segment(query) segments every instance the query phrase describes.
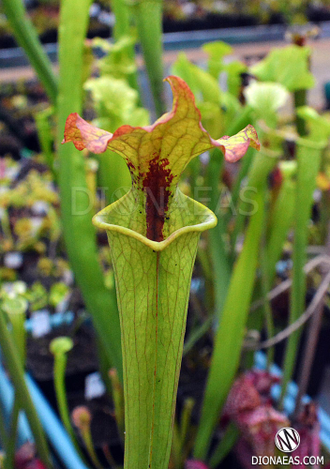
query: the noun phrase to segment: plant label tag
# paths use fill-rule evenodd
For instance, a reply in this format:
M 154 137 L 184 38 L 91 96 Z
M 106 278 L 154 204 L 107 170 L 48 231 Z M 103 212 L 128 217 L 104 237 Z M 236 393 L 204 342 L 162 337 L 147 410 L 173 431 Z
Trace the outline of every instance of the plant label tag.
M 85 380 L 85 399 L 88 400 L 102 396 L 106 391 L 106 389 L 99 372 L 95 372 L 88 375 Z
M 22 266 L 23 262 L 23 257 L 22 253 L 18 252 L 8 252 L 10 253 L 6 253 L 4 257 L 4 264 L 7 268 L 14 269 L 18 269 Z
M 39 201 L 34 202 L 31 208 L 33 214 L 37 215 L 42 216 L 46 215 L 49 211 L 49 205 L 47 202 L 39 200 Z
M 46 310 L 39 310 L 41 311 L 36 311 L 32 313 L 31 319 L 32 325 L 32 336 L 35 338 L 41 337 L 45 335 L 51 331 L 51 326 L 50 315 L 48 311 Z
M 57 314 L 63 314 L 67 311 L 69 303 L 69 298 L 68 294 L 66 298 L 65 298 L 57 304 L 55 309 Z

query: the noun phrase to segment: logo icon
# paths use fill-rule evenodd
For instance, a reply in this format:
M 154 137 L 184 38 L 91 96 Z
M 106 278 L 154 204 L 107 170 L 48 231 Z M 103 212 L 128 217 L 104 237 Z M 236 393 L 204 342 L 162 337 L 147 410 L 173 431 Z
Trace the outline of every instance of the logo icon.
M 276 433 L 275 438 L 275 445 L 280 451 L 288 453 L 292 452 L 297 449 L 300 443 L 300 436 L 298 432 L 294 428 L 288 427 L 283 427 Z

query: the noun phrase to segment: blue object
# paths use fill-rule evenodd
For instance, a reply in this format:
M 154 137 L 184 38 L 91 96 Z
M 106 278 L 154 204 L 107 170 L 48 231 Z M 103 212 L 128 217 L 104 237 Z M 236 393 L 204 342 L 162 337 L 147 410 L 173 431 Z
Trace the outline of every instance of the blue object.
M 3 409 L 5 418 L 8 419 L 9 423 L 14 397 L 14 393 L 13 388 L 2 366 L 0 360 L 0 404 Z M 33 441 L 34 439 L 27 420 L 25 414 L 20 413 L 18 424 L 18 430 L 17 435 L 19 446 L 29 441 Z
M 81 460 L 63 426 L 36 384 L 31 377 L 27 374 L 26 379 L 29 390 L 40 420 L 48 438 L 62 463 L 63 463 L 66 469 L 89 469 Z
M 26 379 L 29 390 L 40 420 L 49 440 L 61 461 L 64 465 L 66 469 L 89 469 L 81 460 L 64 428 L 58 418 L 37 386 L 29 375 L 26 375 Z M 3 407 L 5 416 L 9 421 L 12 408 L 14 394 L 13 387 L 6 375 L 0 360 L 0 405 Z M 18 440 L 20 446 L 28 441 L 34 441 L 33 435 L 31 431 L 25 414 L 21 413 L 19 418 L 18 429 Z
M 26 381 L 32 399 L 40 420 L 48 439 L 51 443 L 53 448 L 66 469 L 89 469 L 82 461 L 63 426 L 36 384 L 30 376 L 26 373 Z M 4 411 L 5 418 L 9 421 L 13 404 L 14 394 L 14 389 L 8 378 L 2 365 L 0 355 L 0 404 Z M 20 413 L 17 432 L 19 446 L 28 441 L 34 441 L 33 435 L 30 429 L 27 418 L 24 413 Z
M 68 311 L 64 313 L 55 313 L 51 315 L 50 316 L 50 323 L 52 327 L 58 327 L 64 324 L 71 324 L 73 321 L 74 317 L 74 313 L 70 311 Z M 25 323 L 25 327 L 28 332 L 32 332 L 32 323 L 31 319 L 27 319 Z

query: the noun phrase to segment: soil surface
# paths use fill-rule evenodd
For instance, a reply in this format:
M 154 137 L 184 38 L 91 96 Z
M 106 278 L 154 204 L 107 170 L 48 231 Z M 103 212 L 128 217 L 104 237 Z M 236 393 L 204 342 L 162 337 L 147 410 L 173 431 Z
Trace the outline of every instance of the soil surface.
M 91 373 L 97 370 L 98 364 L 94 343 L 94 334 L 91 327 L 84 325 L 74 332 L 73 327 L 64 325 L 55 329 L 45 336 L 38 338 L 28 337 L 27 356 L 27 367 L 30 372 L 37 381 L 53 380 L 53 365 L 54 361 L 53 356 L 49 350 L 50 343 L 54 338 L 62 336 L 69 336 L 73 339 L 74 345 L 73 349 L 69 352 L 66 373 L 67 377 L 79 373 Z

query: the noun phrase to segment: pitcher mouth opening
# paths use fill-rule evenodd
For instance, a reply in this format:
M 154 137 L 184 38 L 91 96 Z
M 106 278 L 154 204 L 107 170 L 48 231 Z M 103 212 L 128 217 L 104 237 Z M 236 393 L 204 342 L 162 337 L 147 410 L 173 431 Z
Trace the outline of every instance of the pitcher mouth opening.
M 161 251 L 173 241 L 180 236 L 186 233 L 193 232 L 202 232 L 214 227 L 217 223 L 217 219 L 214 213 L 209 209 L 203 205 L 178 191 L 178 199 L 165 224 L 166 229 L 163 241 L 153 241 L 147 237 L 146 221 L 142 211 L 137 208 L 132 209 L 131 200 L 133 191 L 129 191 L 125 196 L 105 208 L 96 214 L 93 218 L 93 223 L 97 228 L 104 229 L 108 232 L 114 231 L 136 239 L 155 251 Z

